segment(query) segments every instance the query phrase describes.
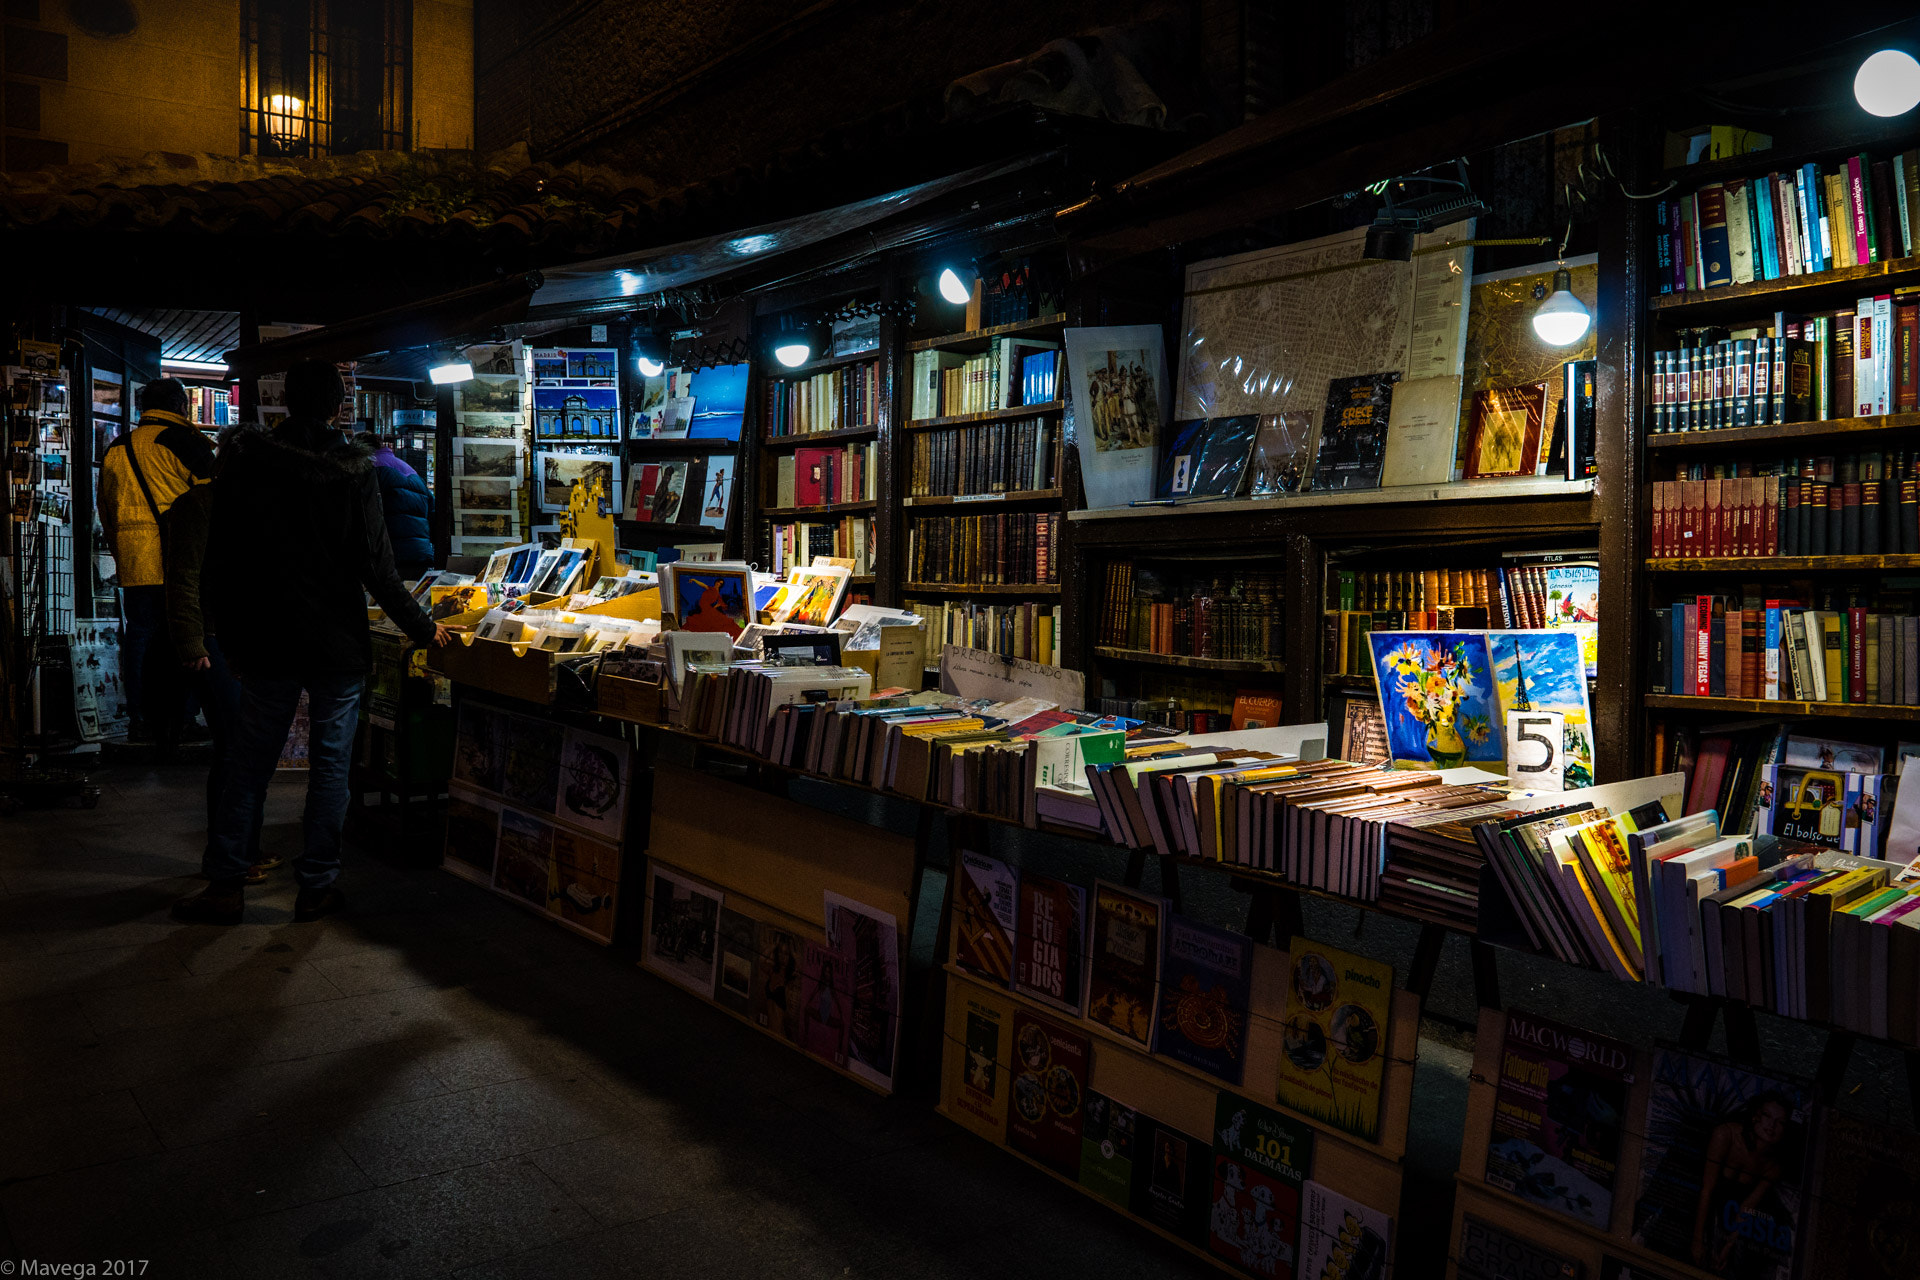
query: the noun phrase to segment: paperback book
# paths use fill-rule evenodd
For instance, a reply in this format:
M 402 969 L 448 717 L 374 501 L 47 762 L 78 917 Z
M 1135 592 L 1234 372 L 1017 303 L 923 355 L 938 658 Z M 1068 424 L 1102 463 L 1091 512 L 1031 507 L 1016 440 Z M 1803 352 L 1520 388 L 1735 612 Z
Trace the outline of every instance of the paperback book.
M 1160 1005 L 1153 1050 L 1238 1086 L 1243 1080 L 1252 982 L 1253 941 L 1242 935 L 1209 927 L 1179 916 L 1168 919 Z
M 808 1052 L 836 1066 L 846 1067 L 851 1011 L 846 960 L 833 946 L 807 941 L 803 951 L 801 969 L 801 997 L 797 1041 Z
M 744 1017 L 751 1015 L 755 988 L 756 922 L 745 914 L 723 906 L 719 916 L 719 967 L 714 999 L 723 1007 Z
M 1314 1131 L 1308 1126 L 1223 1089 L 1218 1095 L 1214 1122 L 1212 1196 L 1207 1245 L 1210 1251 L 1255 1276 L 1276 1276 L 1294 1271 L 1287 1264 L 1299 1255 L 1302 1186 L 1312 1165 Z
M 758 974 L 753 1016 L 756 1023 L 787 1040 L 797 1040 L 801 989 L 801 960 L 803 945 L 796 936 L 766 921 L 760 921 L 757 928 Z
M 1559 1024 L 1516 1009 L 1508 1012 L 1485 1175 L 1488 1184 L 1606 1231 L 1610 1225 L 1628 1090 L 1632 1081 L 1633 1050 L 1622 1042 Z
M 1308 1180 L 1304 1185 L 1302 1199 L 1300 1265 L 1295 1274 L 1302 1280 L 1387 1280 L 1393 1218 L 1318 1181 Z
M 1002 985 L 1011 985 L 1018 914 L 1018 875 L 1008 864 L 970 851 L 959 853 L 960 866 L 956 877 L 953 921 L 954 959 L 960 966 Z
M 1582 1280 L 1583 1269 L 1579 1260 L 1546 1248 L 1487 1223 L 1469 1214 L 1462 1214 L 1459 1250 L 1459 1275 L 1467 1280 Z
M 1146 1047 L 1151 1047 L 1158 996 L 1161 930 L 1165 912 L 1165 903 L 1104 882 L 1095 883 L 1086 1017 L 1106 1026 Z
M 1314 490 L 1379 488 L 1385 453 L 1392 400 L 1400 374 L 1394 372 L 1333 379 L 1330 383 L 1312 483 Z
M 1808 1221 L 1809 1240 L 1819 1245 L 1808 1249 L 1803 1268 L 1804 1280 L 1908 1280 L 1920 1259 L 1920 1223 L 1914 1208 L 1920 1204 L 1920 1136 L 1893 1124 L 1875 1122 L 1829 1108 L 1821 1116 L 1817 1178 Z
M 1088 1039 L 1024 1011 L 1016 1011 L 1013 1020 L 1014 1068 L 1007 1134 L 1008 1145 L 1073 1180 L 1078 1180 L 1081 1156 L 1081 1134 L 1089 1055 Z
M 1136 1149 L 1140 1156 L 1135 1159 L 1132 1213 L 1191 1243 L 1203 1246 L 1207 1241 L 1211 1185 L 1211 1163 L 1208 1143 L 1142 1113 L 1136 1116 Z
M 828 935 L 845 966 L 849 1011 L 846 1065 L 855 1075 L 882 1089 L 892 1088 L 901 1010 L 900 942 L 896 919 L 890 914 L 829 891 L 825 895 L 825 916 Z
M 958 1123 L 993 1142 L 1006 1142 L 1008 1131 L 1008 1098 L 1014 1073 L 1008 1065 L 1012 1060 L 1012 1006 L 1010 998 L 998 992 L 985 992 L 965 983 L 954 983 L 951 988 L 946 1013 L 946 1033 L 949 1043 L 949 1068 L 942 1073 L 942 1097 L 947 1114 Z
M 1025 876 L 1018 883 L 1019 908 L 1014 989 L 1075 1014 L 1080 1014 L 1083 983 L 1085 890 L 1067 882 L 1041 876 Z
M 1277 1097 L 1285 1106 L 1337 1126 L 1369 1142 L 1378 1140 L 1380 1108 L 1387 1049 L 1387 1031 L 1393 984 L 1392 966 L 1297 937 L 1293 946 Z
M 1080 1184 L 1123 1210 L 1130 1208 L 1138 1115 L 1134 1109 L 1100 1093 L 1088 1091 L 1085 1102 L 1081 1145 Z

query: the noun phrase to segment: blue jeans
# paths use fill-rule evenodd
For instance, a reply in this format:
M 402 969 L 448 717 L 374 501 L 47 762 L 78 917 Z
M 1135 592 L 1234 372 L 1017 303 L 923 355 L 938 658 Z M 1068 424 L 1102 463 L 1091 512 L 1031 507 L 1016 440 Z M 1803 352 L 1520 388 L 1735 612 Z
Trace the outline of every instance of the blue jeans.
M 240 719 L 242 703 L 242 685 L 226 663 L 215 636 L 207 635 L 203 640 L 211 662 L 207 670 L 189 672 L 188 684 L 204 711 L 212 739 L 212 759 L 207 782 L 207 830 L 211 836 L 217 823 L 220 803 L 231 769 L 231 759 Z M 259 839 L 263 816 L 262 807 L 256 807 L 246 845 L 249 863 L 260 859 Z
M 209 880 L 233 882 L 242 879 L 253 861 L 248 845 L 304 689 L 308 696 L 310 733 L 308 792 L 303 822 L 304 850 L 294 861 L 295 879 L 302 889 L 325 888 L 339 876 L 341 839 L 349 798 L 349 772 L 365 676 L 329 673 L 297 678 L 242 676 L 239 715 L 228 765 L 228 776 L 203 861 L 203 873 Z

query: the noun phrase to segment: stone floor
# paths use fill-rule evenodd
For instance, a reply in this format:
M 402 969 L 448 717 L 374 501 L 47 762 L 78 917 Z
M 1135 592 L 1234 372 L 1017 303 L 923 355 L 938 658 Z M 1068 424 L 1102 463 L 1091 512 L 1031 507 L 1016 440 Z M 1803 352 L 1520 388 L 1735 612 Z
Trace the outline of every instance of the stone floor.
M 230 929 L 171 924 L 165 907 L 192 887 L 201 829 L 197 769 L 110 770 L 97 811 L 31 811 L 0 819 L 0 1261 L 150 1260 L 148 1277 L 281 1277 L 828 1277 L 1193 1276 L 1219 1273 L 933 1115 L 924 1103 L 873 1096 L 638 969 L 632 955 L 588 944 L 436 869 L 359 853 L 348 860 L 352 914 L 309 926 L 290 923 L 292 888 L 283 875 L 249 901 L 247 923 Z M 296 837 L 299 791 L 280 785 L 272 798 L 267 843 L 287 848 Z

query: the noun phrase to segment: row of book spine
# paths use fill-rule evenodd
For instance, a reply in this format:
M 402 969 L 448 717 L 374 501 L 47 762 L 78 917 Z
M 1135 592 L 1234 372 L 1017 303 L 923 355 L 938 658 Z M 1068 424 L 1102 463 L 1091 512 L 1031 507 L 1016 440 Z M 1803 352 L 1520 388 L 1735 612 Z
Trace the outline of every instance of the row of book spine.
M 1920 479 L 1910 474 L 1895 480 L 1872 474 L 1883 464 L 1841 470 L 1844 479 L 1818 479 L 1799 474 L 1654 481 L 1651 550 L 1654 559 L 1729 557 L 1920 554 Z
M 785 574 L 790 568 L 811 566 L 818 555 L 853 560 L 852 573 L 858 577 L 873 573 L 873 521 L 871 517 L 853 516 L 830 521 L 773 523 L 769 529 L 771 566 L 774 574 Z
M 990 586 L 1056 583 L 1061 514 L 1055 513 L 1000 513 L 978 516 L 928 516 L 915 519 L 910 523 L 908 552 L 909 580 L 917 583 Z
M 809 447 L 796 449 L 790 454 L 777 457 L 774 462 L 776 507 L 821 506 L 875 499 L 877 445 L 873 442 L 847 444 L 839 448 Z
M 929 665 L 937 663 L 940 650 L 947 644 L 990 651 L 1003 657 L 1056 666 L 1060 664 L 1059 640 L 1062 608 L 1030 602 L 996 604 L 951 600 L 911 602 L 907 607 L 926 621 Z
M 1121 646 L 1158 654 L 1234 660 L 1268 660 L 1281 654 L 1284 637 L 1284 614 L 1278 600 L 1258 602 L 1196 596 L 1182 601 L 1160 602 L 1136 599 L 1129 606 L 1127 627 Z
M 993 339 L 984 353 L 969 355 L 935 349 L 913 352 L 910 375 L 911 418 L 920 420 L 996 411 L 1017 406 L 1049 403 L 1058 397 L 1059 344 L 1041 339 L 1002 337 Z
M 771 438 L 877 425 L 880 393 L 880 373 L 877 359 L 825 371 L 804 379 L 768 380 L 766 391 L 766 435 Z
M 1055 419 L 1035 417 L 1001 422 L 922 431 L 911 434 L 910 496 L 981 496 L 1001 493 L 1049 490 L 1057 486 L 1059 423 Z
M 1848 157 L 1829 172 L 1810 162 L 1784 172 L 1703 185 L 1697 192 L 1656 203 L 1656 285 L 1660 293 L 1696 292 L 1723 286 L 1799 276 L 1913 256 L 1920 233 L 1920 152 L 1909 150 L 1878 161 L 1863 153 Z
M 1812 609 L 1793 599 L 1767 599 L 1762 608 L 1748 608 L 1726 597 L 1701 595 L 1653 610 L 1649 678 L 1652 692 L 1708 697 L 1879 705 L 1920 706 L 1920 618 L 1863 607 Z
M 1778 311 L 1768 331 L 1740 331 L 1727 337 L 1701 333 L 1679 348 L 1654 352 L 1651 402 L 1652 432 L 1659 434 L 1872 416 L 1920 409 L 1920 298 L 1912 289 L 1860 298 L 1853 309 L 1815 316 L 1797 316 Z
M 1327 609 L 1366 612 L 1430 613 L 1446 608 L 1485 608 L 1492 625 L 1508 628 L 1546 627 L 1554 609 L 1546 564 L 1515 563 L 1503 566 L 1452 569 L 1340 571 L 1329 579 Z

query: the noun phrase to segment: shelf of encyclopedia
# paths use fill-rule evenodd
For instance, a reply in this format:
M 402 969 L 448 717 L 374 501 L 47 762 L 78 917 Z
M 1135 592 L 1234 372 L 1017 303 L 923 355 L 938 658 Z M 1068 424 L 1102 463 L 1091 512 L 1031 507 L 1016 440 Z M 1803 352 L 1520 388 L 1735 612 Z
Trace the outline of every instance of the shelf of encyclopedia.
M 1920 283 L 1920 256 L 1833 269 L 1823 272 L 1719 286 L 1712 289 L 1655 295 L 1648 302 L 1649 310 L 1660 320 L 1689 324 L 1773 310 L 1777 303 L 1788 302 L 1798 311 L 1854 302 L 1863 284 L 1881 293 L 1896 287 Z
M 1011 503 L 1035 501 L 1058 501 L 1062 495 L 1059 489 L 1016 491 L 968 495 L 927 495 L 911 496 L 903 500 L 903 506 L 918 507 Z
M 1064 408 L 1064 401 L 1056 400 L 1013 406 L 992 410 L 930 418 L 911 419 L 904 424 L 906 428 L 915 430 L 983 423 L 990 423 L 1057 412 Z
M 876 500 L 868 499 L 825 505 L 781 507 L 762 507 L 759 515 L 766 518 L 781 518 L 803 516 L 835 516 L 873 511 L 877 505 Z
M 1285 673 L 1285 663 L 1279 659 L 1236 659 L 1160 653 L 1148 650 L 1113 646 L 1096 646 L 1094 650 L 1097 657 L 1114 661 L 1184 668 L 1207 671 L 1245 673 Z
M 1026 336 L 1063 330 L 1068 319 L 1064 312 L 1047 315 L 977 330 L 959 332 L 909 341 L 905 346 L 908 353 L 935 349 L 959 352 L 985 350 L 994 339 L 1003 337 Z
M 1406 503 L 1496 501 L 1520 498 L 1591 498 L 1595 483 L 1593 477 L 1570 482 L 1556 477 L 1535 476 L 1459 481 L 1448 483 L 1300 493 L 1270 497 L 1186 503 L 1175 505 L 1151 504 L 1070 511 L 1067 519 L 1076 522 L 1113 519 L 1170 518 L 1299 510 L 1326 507 Z
M 1240 1086 L 1148 1049 L 1108 1027 L 986 979 L 948 960 L 944 966 L 950 979 L 979 988 L 1088 1037 L 1094 1045 L 1155 1069 L 1205 1090 L 1209 1115 L 1214 1094 L 1225 1090 L 1280 1112 L 1314 1131 L 1316 1164 L 1326 1143 L 1336 1143 L 1346 1150 L 1340 1162 L 1350 1177 L 1366 1178 L 1404 1161 L 1416 1062 L 1402 1053 L 1407 1045 L 1416 1043 L 1421 1001 L 1402 987 L 1393 989 L 1379 1120 L 1380 1141 L 1372 1142 L 1331 1123 L 1288 1108 L 1276 1099 L 1280 1055 L 1283 1051 L 1285 1021 L 1280 1015 L 1248 1015 L 1248 1041 Z M 1289 966 L 1286 949 L 1255 947 L 1253 990 L 1285 1003 Z M 1095 1088 L 1114 1096 L 1137 1099 L 1144 1090 Z M 1179 1123 L 1142 1105 L 1155 1119 Z M 1203 1132 L 1211 1129 L 1210 1123 L 1198 1127 Z
M 1707 449 L 1776 440 L 1790 440 L 1839 436 L 1858 436 L 1899 431 L 1920 426 L 1920 412 L 1904 412 L 1864 417 L 1848 417 L 1741 427 L 1650 434 L 1645 437 L 1647 450 L 1666 452 Z
M 1798 556 L 1651 558 L 1644 562 L 1649 572 L 1710 571 L 1835 573 L 1853 571 L 1920 569 L 1920 554 L 1903 553 L 1899 554 L 1851 554 Z
M 1643 706 L 1653 709 L 1752 714 L 1782 717 L 1817 718 L 1825 717 L 1897 721 L 1920 721 L 1920 706 L 1856 703 L 1811 702 L 1700 696 L 1650 693 L 1643 696 Z
M 1059 595 L 1061 590 L 1058 584 L 1045 583 L 1031 584 L 961 584 L 908 582 L 903 585 L 903 590 L 913 594 L 940 593 L 959 595 L 991 595 L 1042 596 Z
M 828 430 L 796 433 L 780 436 L 762 436 L 759 443 L 763 448 L 774 449 L 803 447 L 831 441 L 871 437 L 877 434 L 879 428 L 873 424 Z

